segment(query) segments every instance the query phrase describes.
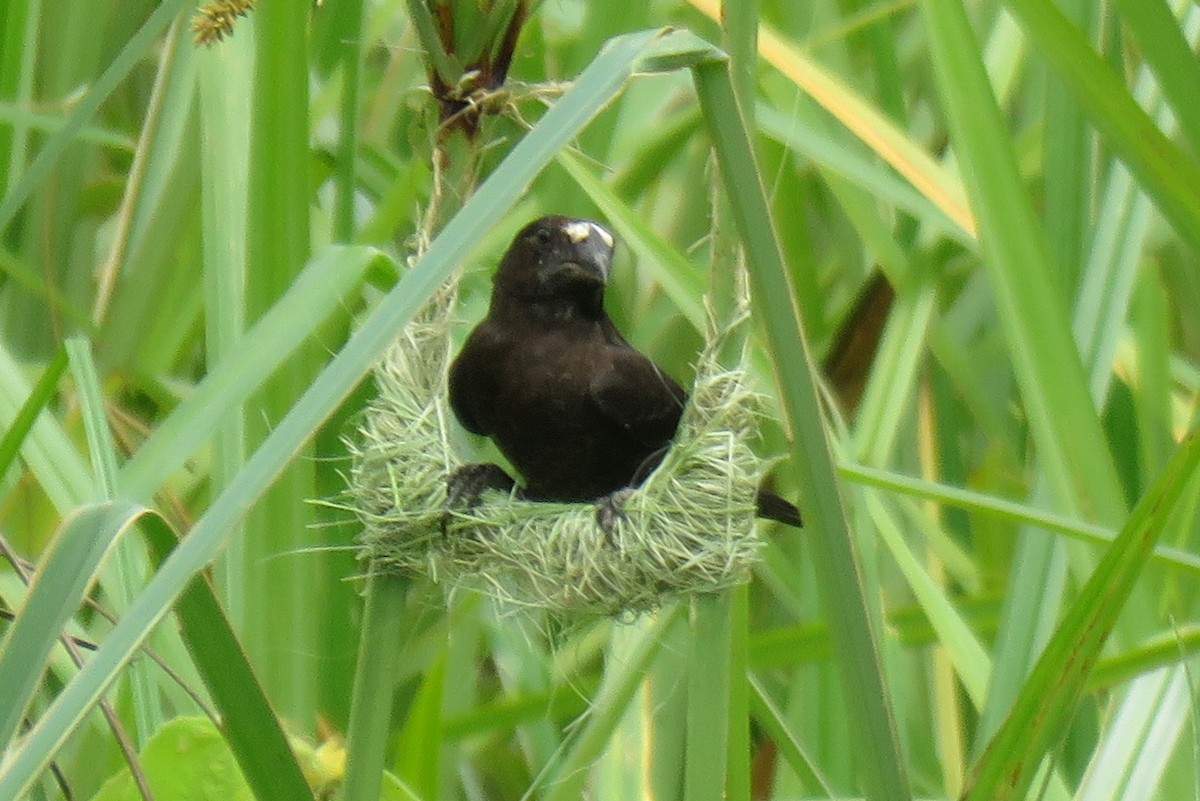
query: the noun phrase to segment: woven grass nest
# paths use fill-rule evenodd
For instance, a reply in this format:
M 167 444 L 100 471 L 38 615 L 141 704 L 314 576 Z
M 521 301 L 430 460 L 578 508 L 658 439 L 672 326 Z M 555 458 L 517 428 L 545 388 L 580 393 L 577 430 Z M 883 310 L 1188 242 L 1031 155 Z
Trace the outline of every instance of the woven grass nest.
M 673 444 L 662 463 L 624 503 L 624 512 L 608 535 L 597 525 L 596 505 L 534 502 L 490 490 L 473 512 L 452 514 L 444 534 L 442 525 L 448 475 L 471 459 L 464 459 L 451 445 L 455 423 L 447 398 L 447 368 L 452 357 L 449 333 L 454 292 L 448 287 L 433 298 L 399 336 L 374 373 L 379 394 L 364 413 L 352 450 L 350 501 L 364 528 L 359 545 L 371 571 L 424 575 L 453 589 L 466 585 L 508 604 L 541 608 L 563 617 L 586 615 L 630 616 L 659 607 L 669 598 L 721 590 L 746 581 L 762 544 L 755 532 L 756 493 L 767 466 L 752 450 L 758 404 L 742 366 L 721 367 L 717 357 L 725 341 L 748 317 L 743 302 L 733 323 L 719 332 L 711 325 L 706 346 L 698 358 L 695 380 Z

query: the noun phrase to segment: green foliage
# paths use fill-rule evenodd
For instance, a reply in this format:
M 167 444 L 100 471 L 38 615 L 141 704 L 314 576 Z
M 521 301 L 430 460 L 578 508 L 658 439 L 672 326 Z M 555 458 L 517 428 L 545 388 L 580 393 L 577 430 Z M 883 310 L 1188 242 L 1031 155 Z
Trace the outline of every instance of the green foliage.
M 140 766 L 146 785 L 156 798 L 165 801 L 249 801 L 255 798 L 222 732 L 209 718 L 181 716 L 163 724 L 140 753 Z M 309 782 L 320 797 L 329 797 L 336 785 L 344 755 L 335 747 L 315 748 L 297 739 L 293 744 Z M 139 801 L 143 798 L 130 768 L 125 767 L 105 782 L 92 797 L 90 801 Z M 380 801 L 408 801 L 415 797 L 399 780 L 389 775 L 380 796 Z
M 154 797 L 166 800 L 189 798 L 198 801 L 250 801 L 254 798 L 220 732 L 209 719 L 200 717 L 179 717 L 167 723 L 154 735 L 141 755 L 141 766 Z M 141 797 L 130 771 L 125 769 L 104 784 L 93 797 L 91 801 L 137 801 Z
M 194 47 L 195 3 L 0 0 L 0 606 L 17 620 L 0 619 L 0 798 L 59 798 L 53 764 L 76 798 L 138 798 L 122 753 L 137 754 L 156 797 L 297 798 L 303 771 L 317 799 L 344 790 L 349 798 L 782 799 L 806 797 L 941 798 L 1194 798 L 1200 487 L 1193 417 L 1200 386 L 1198 8 L 1185 0 L 864 3 L 847 0 L 737 2 L 661 0 L 649 3 L 387 0 L 213 4 L 222 41 Z M 743 245 L 752 296 L 746 367 L 764 405 L 749 443 L 812 524 L 801 535 L 759 527 L 749 584 L 620 623 L 503 613 L 467 587 L 447 596 L 424 578 L 364 577 L 353 513 L 329 504 L 355 467 L 346 443 L 376 397 L 371 371 L 424 302 L 456 276 L 448 349 L 484 312 L 490 271 L 514 231 L 542 212 L 600 218 L 619 235 L 609 311 L 629 338 L 684 384 L 703 379 L 704 297 L 728 278 L 715 270 Z M 896 293 L 864 323 L 853 314 L 877 267 Z M 120 735 L 90 711 L 106 700 Z M 436 463 L 421 479 L 440 492 Z M 451 446 L 467 436 L 445 420 Z

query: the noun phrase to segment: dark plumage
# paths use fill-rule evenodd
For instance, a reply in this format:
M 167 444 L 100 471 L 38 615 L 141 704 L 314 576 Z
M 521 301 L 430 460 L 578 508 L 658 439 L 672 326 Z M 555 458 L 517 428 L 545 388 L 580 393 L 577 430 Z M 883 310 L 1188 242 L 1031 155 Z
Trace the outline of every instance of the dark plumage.
M 490 312 L 473 331 L 449 371 L 450 404 L 466 430 L 490 437 L 522 476 L 521 495 L 529 500 L 591 502 L 640 484 L 661 460 L 677 428 L 686 398 L 683 388 L 623 339 L 602 307 L 614 246 L 613 235 L 596 223 L 552 215 L 532 222 L 518 233 L 495 274 Z M 495 465 L 469 465 L 451 477 L 450 506 L 472 506 L 485 487 L 511 488 L 514 481 Z M 797 509 L 776 495 L 760 490 L 759 513 L 792 525 L 801 525 Z

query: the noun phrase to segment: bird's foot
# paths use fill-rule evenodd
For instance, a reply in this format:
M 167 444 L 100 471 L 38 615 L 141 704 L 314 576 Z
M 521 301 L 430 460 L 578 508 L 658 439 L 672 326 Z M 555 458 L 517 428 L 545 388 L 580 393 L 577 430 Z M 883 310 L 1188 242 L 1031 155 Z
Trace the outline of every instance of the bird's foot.
M 450 521 L 455 512 L 473 510 L 479 505 L 483 492 L 488 489 L 494 489 L 510 493 L 516 485 L 514 481 L 500 466 L 490 463 L 467 464 L 455 471 L 447 477 L 447 497 L 441 523 L 442 533 L 446 533 Z
M 604 534 L 608 544 L 613 547 L 617 545 L 614 534 L 615 527 L 619 520 L 627 519 L 623 506 L 635 489 L 631 487 L 615 491 L 597 501 L 596 522 Z

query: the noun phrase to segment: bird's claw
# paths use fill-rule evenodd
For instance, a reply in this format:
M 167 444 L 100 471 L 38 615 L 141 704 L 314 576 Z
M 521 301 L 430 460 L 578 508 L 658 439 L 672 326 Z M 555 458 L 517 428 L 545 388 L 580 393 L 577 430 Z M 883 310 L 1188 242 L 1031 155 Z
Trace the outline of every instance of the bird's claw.
M 626 519 L 624 505 L 633 492 L 634 488 L 623 488 L 601 498 L 597 502 L 596 522 L 604 534 L 608 544 L 614 547 L 617 545 L 614 534 L 614 530 L 618 521 Z
M 515 485 L 514 481 L 500 466 L 489 463 L 467 464 L 447 476 L 447 496 L 441 524 L 443 534 L 447 533 L 448 525 L 455 511 L 472 511 L 479 505 L 483 492 L 488 489 L 511 492 Z

